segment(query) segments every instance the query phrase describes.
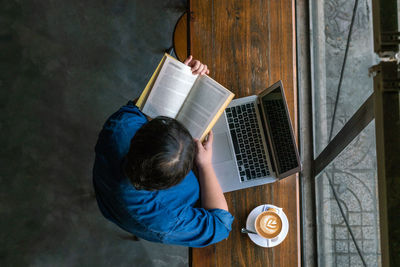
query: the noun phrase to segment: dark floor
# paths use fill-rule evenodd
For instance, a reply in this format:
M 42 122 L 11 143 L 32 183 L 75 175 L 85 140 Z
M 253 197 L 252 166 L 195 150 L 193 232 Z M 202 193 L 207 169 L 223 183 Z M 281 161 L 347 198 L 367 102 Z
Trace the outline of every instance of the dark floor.
M 186 266 L 187 260 L 187 248 L 155 244 L 143 241 L 135 242 L 125 239 L 129 236 L 101 216 L 95 201 L 91 178 L 95 144 L 99 130 L 108 116 L 129 100 L 138 96 L 148 80 L 165 49 L 171 45 L 171 37 L 175 22 L 186 6 L 186 0 L 130 1 L 122 0 L 108 1 L 14 0 L 5 0 L 0 2 L 0 138 L 2 146 L 0 154 L 0 266 Z

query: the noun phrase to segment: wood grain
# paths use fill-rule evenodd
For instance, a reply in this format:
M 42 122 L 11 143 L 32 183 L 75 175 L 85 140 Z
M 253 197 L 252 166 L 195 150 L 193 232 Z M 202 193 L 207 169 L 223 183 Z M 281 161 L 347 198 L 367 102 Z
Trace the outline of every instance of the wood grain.
M 258 93 L 278 80 L 282 80 L 289 107 L 289 111 L 297 136 L 297 102 L 295 68 L 295 62 L 294 1 L 262 0 L 257 1 L 235 0 L 190 0 L 189 4 L 190 14 L 190 51 L 193 56 L 209 66 L 211 72 L 210 76 L 235 93 L 237 98 Z M 276 183 L 233 192 L 225 194 L 230 211 L 235 218 L 229 238 L 217 244 L 204 248 L 191 250 L 191 266 L 293 266 L 300 265 L 299 226 L 299 208 L 298 177 L 294 175 Z M 290 226 L 287 238 L 278 246 L 274 248 L 262 248 L 257 246 L 245 235 L 240 233 L 240 228 L 245 226 L 247 216 L 254 207 L 265 203 L 273 204 L 283 208 L 288 217 Z

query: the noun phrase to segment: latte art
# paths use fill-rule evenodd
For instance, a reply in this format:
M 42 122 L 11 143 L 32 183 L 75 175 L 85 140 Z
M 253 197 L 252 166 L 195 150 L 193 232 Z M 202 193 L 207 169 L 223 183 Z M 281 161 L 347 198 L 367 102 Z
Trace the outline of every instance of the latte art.
M 262 231 L 268 234 L 273 234 L 277 231 L 279 226 L 277 220 L 276 216 L 268 214 L 267 214 L 263 216 L 262 216 L 260 224 L 261 227 L 260 227 Z
M 277 236 L 281 231 L 282 227 L 282 223 L 281 219 L 277 213 L 269 210 L 262 213 L 256 218 L 255 225 L 256 230 L 259 235 L 265 238 L 273 238 Z

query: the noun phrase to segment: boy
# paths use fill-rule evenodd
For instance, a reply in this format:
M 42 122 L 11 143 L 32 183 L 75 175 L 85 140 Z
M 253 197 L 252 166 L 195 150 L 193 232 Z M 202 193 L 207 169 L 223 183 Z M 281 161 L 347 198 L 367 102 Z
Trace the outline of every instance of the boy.
M 104 216 L 125 230 L 139 237 L 150 241 L 194 247 L 203 247 L 220 241 L 228 237 L 234 217 L 228 211 L 227 204 L 211 163 L 213 135 L 211 131 L 206 142 L 201 143 L 193 139 L 187 129 L 176 120 L 166 117 L 148 118 L 130 101 L 107 120 L 101 132 L 95 149 L 96 157 L 93 172 L 93 182 L 99 207 Z M 183 63 L 191 67 L 193 74 L 205 75 L 209 73 L 207 66 L 189 56 Z M 198 170 L 198 178 L 192 173 L 193 162 Z M 201 207 L 194 206 L 201 198 Z

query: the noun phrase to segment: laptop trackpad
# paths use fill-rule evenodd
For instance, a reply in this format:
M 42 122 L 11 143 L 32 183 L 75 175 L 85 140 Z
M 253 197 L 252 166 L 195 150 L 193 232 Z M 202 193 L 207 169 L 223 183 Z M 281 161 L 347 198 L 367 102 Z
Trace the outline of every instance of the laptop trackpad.
M 232 160 L 232 153 L 230 148 L 228 136 L 226 132 L 222 132 L 224 133 L 217 133 L 214 135 L 213 146 L 213 163 L 216 164 L 223 162 Z

